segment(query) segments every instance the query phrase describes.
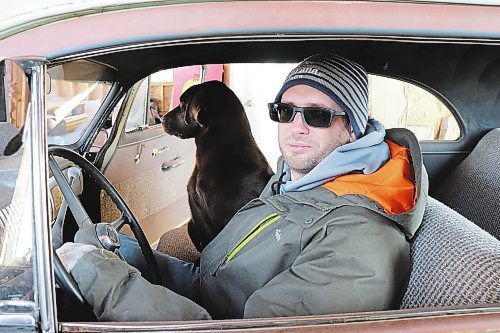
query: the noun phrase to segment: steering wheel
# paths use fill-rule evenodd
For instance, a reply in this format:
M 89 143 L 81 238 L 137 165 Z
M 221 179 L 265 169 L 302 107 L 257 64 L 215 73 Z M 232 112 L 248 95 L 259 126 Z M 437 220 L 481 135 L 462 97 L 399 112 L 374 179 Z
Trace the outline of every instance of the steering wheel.
M 91 244 L 114 252 L 121 257 L 119 252 L 120 242 L 118 233 L 124 225 L 129 225 L 142 251 L 150 273 L 150 283 L 159 284 L 160 280 L 159 269 L 151 248 L 137 220 L 118 192 L 100 171 L 90 162 L 80 155 L 66 148 L 58 146 L 51 146 L 48 150 L 48 161 L 49 167 L 64 197 L 58 216 L 52 228 L 53 240 L 53 249 L 57 248 L 63 244 L 62 233 L 66 208 L 70 209 L 79 229 L 75 235 L 75 241 L 80 243 Z M 110 223 L 93 223 L 56 162 L 54 156 L 65 158 L 74 163 L 88 176 L 93 179 L 99 188 L 105 191 L 121 212 L 120 218 Z M 54 251 L 54 272 L 62 288 L 70 294 L 80 304 L 86 303 L 76 283 L 70 274 L 65 269 L 55 250 Z

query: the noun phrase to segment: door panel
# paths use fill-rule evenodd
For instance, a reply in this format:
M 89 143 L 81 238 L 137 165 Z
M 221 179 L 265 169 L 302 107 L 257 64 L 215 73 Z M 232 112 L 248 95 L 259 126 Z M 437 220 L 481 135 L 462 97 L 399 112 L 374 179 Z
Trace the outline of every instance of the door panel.
M 141 225 L 150 243 L 156 242 L 163 233 L 186 222 L 190 217 L 186 186 L 188 180 L 194 167 L 195 153 L 194 140 L 184 140 L 165 134 L 160 125 L 145 130 L 140 133 L 152 135 L 149 139 L 131 140 L 135 133 L 123 135 L 131 142 L 118 146 L 112 159 L 105 170 L 105 175 L 117 189 L 129 206 Z M 118 212 L 110 200 L 107 198 L 102 201 L 103 220 L 110 221 L 117 217 Z
M 190 217 L 186 186 L 194 167 L 195 155 L 195 146 L 194 139 L 183 140 L 165 133 L 161 125 L 152 125 L 150 103 L 150 81 L 147 79 L 135 86 L 124 105 L 131 109 L 128 113 L 126 109 L 124 114 L 128 114 L 127 124 L 123 127 L 123 121 L 119 121 L 122 125 L 123 129 L 111 158 L 104 168 L 104 174 L 116 188 L 122 196 L 139 222 L 150 243 L 155 243 L 163 233 L 188 221 Z M 101 218 L 105 221 L 111 221 L 119 217 L 119 212 L 106 194 L 101 193 Z

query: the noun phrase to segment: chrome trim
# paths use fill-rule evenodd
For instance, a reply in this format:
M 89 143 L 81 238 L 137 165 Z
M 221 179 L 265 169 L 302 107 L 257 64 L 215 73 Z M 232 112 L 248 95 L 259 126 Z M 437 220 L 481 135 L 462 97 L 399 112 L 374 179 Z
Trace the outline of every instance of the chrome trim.
M 35 318 L 33 314 L 35 308 L 35 304 L 33 301 L 23 300 L 2 300 L 0 303 L 0 331 L 4 332 L 8 330 L 7 327 L 17 330 L 21 329 L 32 330 L 36 327 L 36 322 Z
M 35 327 L 35 320 L 32 315 L 24 314 L 2 314 L 0 317 L 0 327 L 2 327 L 2 332 L 3 330 L 7 331 L 7 327 L 12 327 L 12 330 L 19 331 L 22 327 L 26 327 L 26 331 L 28 331 L 28 328 L 32 328 Z
M 129 140 L 120 140 L 120 141 L 117 147 L 120 148 L 122 148 L 132 146 L 139 144 L 143 144 L 143 143 L 151 141 L 155 139 L 160 138 L 169 134 L 165 133 L 162 133 L 160 134 L 154 135 L 146 138 L 134 141 L 131 139 L 133 141 L 129 142 L 127 141 Z M 131 136 L 129 135 L 133 132 L 129 132 L 124 134 L 127 136 Z M 122 143 L 124 141 L 127 143 Z M 151 126 L 150 129 L 152 129 Z
M 16 312 L 20 312 L 21 309 L 24 309 L 24 312 L 29 313 L 27 312 L 32 312 L 34 308 L 34 304 L 32 301 L 26 300 L 0 300 L 0 314 L 4 314 L 10 312 L 8 311 L 14 307 Z
M 49 212 L 48 185 L 48 175 L 46 129 L 44 84 L 45 70 L 45 61 L 38 60 L 33 62 L 31 74 L 31 110 L 30 114 L 32 158 L 33 194 L 33 212 L 34 234 L 34 246 L 35 252 L 33 257 L 36 298 L 36 302 L 38 306 L 40 327 L 43 332 L 56 332 L 57 325 L 56 321 L 55 286 L 52 264 L 52 253 Z
M 262 331 L 266 332 L 289 331 L 317 331 L 313 328 L 322 328 L 326 331 L 329 327 L 333 329 L 335 324 L 356 324 L 380 321 L 407 320 L 445 316 L 461 315 L 462 316 L 488 314 L 495 315 L 499 314 L 500 307 L 479 307 L 470 309 L 451 309 L 441 308 L 394 310 L 385 311 L 307 316 L 301 316 L 274 318 L 236 319 L 178 322 L 141 322 L 81 323 L 61 323 L 62 330 L 66 332 L 178 332 L 182 331 L 197 332 L 218 332 L 225 331 L 238 332 L 246 330 L 254 332 Z M 354 326 L 359 328 L 367 326 Z

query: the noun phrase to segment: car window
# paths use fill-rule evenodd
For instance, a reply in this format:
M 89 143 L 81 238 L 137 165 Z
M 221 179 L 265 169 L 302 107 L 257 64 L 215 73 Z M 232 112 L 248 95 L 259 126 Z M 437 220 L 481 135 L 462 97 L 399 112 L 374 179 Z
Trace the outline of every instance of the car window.
M 147 78 L 136 84 L 135 88 L 131 90 L 133 100 L 126 124 L 126 132 L 130 132 L 139 129 L 143 129 L 147 122 L 147 114 L 148 104 L 149 104 L 147 100 L 148 96 L 149 84 L 149 78 Z
M 369 75 L 369 108 L 370 116 L 382 122 L 386 128 L 406 128 L 412 131 L 419 140 L 457 140 L 460 136 L 460 128 L 456 119 L 450 110 L 439 98 L 428 91 L 414 84 L 400 80 L 377 75 Z
M 370 115 L 383 123 L 386 128 L 404 127 L 413 131 L 419 140 L 457 140 L 460 136 L 460 128 L 457 120 L 451 111 L 437 96 L 415 84 L 393 78 L 384 77 L 379 75 L 369 74 L 369 109 Z M 254 116 L 261 117 L 257 110 L 266 115 L 266 103 L 272 101 L 289 71 L 297 64 L 232 64 L 228 66 L 230 74 L 230 79 L 225 81 L 237 94 L 248 111 L 253 112 L 249 116 L 251 123 Z M 257 129 L 257 137 L 261 131 Z M 267 138 L 262 141 L 267 142 Z
M 48 69 L 48 81 L 47 79 L 48 90 L 46 93 L 46 103 L 48 138 L 49 144 L 68 145 L 76 142 L 80 139 L 98 110 L 111 87 L 114 79 L 114 73 L 111 69 L 100 64 L 87 61 L 77 61 L 64 64 L 58 65 Z
M 383 123 L 386 128 L 404 127 L 414 132 L 419 140 L 457 140 L 460 136 L 460 129 L 457 119 L 446 105 L 437 96 L 415 84 L 392 78 L 369 74 L 369 112 L 371 116 Z M 244 64 L 224 64 L 224 81 L 238 96 L 245 108 L 256 141 L 273 168 L 280 154 L 277 137 L 276 123 L 268 120 L 267 103 L 273 101 L 283 82 L 290 70 L 295 67 L 296 63 L 248 63 Z
M 28 107 L 29 99 L 28 81 L 15 78 L 23 71 L 12 66 L 0 68 L 0 143 L 0 313 L 22 313 L 34 311 L 34 295 L 32 250 L 33 244 L 33 187 L 31 133 L 28 121 L 29 117 L 26 111 Z M 8 82 L 3 80 L 9 76 Z
M 0 158 L 0 191 L 2 195 L 0 206 L 0 300 L 20 300 L 33 301 L 32 251 L 32 239 L 33 235 L 32 222 L 32 194 L 31 190 L 33 181 L 31 170 L 31 148 L 28 141 L 18 155 Z
M 132 104 L 126 125 L 126 131 L 130 132 L 138 129 L 142 130 L 150 126 L 161 124 L 160 117 L 178 104 L 180 95 L 191 86 L 209 80 L 222 80 L 223 65 L 212 64 L 210 65 L 196 65 L 162 70 L 152 74 L 138 83 L 131 89 L 130 94 L 134 95 Z
M 172 90 L 165 89 L 165 87 L 172 84 L 172 79 L 168 82 L 163 80 L 168 79 L 168 71 L 160 71 L 144 79 L 135 85 L 133 89 L 131 89 L 130 93 L 133 100 L 130 109 L 126 124 L 126 132 L 130 132 L 136 130 L 142 130 L 150 126 L 153 126 L 161 123 L 160 118 L 166 111 L 165 107 L 167 99 L 170 102 Z M 169 103 L 167 107 L 171 106 Z
M 213 78 L 220 79 L 234 91 L 244 106 L 256 141 L 273 168 L 280 155 L 277 139 L 276 123 L 268 120 L 267 103 L 273 101 L 289 71 L 297 65 L 296 63 L 246 63 L 244 64 L 207 65 L 192 66 L 163 70 L 153 74 L 143 81 L 135 99 L 127 123 L 127 131 L 131 131 L 141 125 L 155 125 L 160 117 L 178 104 L 181 93 L 190 86 Z M 371 116 L 383 123 L 386 128 L 406 128 L 412 131 L 419 140 L 457 140 L 460 136 L 460 127 L 456 118 L 445 103 L 437 96 L 415 84 L 398 79 L 369 74 L 369 112 Z
M 166 69 L 155 73 L 151 75 L 149 102 L 150 111 L 148 115 L 148 121 L 149 125 L 154 125 L 159 123 L 159 117 L 163 116 L 172 107 L 173 89 L 174 80 L 173 79 L 174 71 L 170 69 Z

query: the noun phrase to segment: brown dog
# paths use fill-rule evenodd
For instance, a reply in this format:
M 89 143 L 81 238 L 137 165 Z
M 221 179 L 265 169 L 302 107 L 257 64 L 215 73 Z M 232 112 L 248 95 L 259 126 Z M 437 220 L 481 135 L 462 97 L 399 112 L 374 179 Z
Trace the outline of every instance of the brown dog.
M 162 120 L 164 130 L 169 134 L 184 138 L 195 138 L 197 150 L 195 166 L 187 187 L 192 218 L 188 225 L 188 232 L 195 246 L 200 251 L 219 233 L 238 210 L 252 199 L 258 197 L 273 173 L 264 156 L 258 147 L 251 133 L 250 125 L 241 102 L 229 88 L 219 81 L 209 81 L 189 88 L 180 96 L 180 105 L 165 115 Z

